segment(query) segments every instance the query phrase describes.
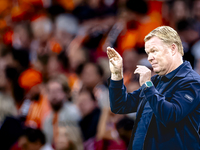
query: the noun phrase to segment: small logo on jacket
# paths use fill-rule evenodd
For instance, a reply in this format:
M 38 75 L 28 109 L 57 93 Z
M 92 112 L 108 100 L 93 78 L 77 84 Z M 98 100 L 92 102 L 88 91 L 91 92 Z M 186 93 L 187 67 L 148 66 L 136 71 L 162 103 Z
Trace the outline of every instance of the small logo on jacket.
M 190 101 L 191 103 L 193 100 L 193 98 L 187 94 L 186 93 L 184 97 Z

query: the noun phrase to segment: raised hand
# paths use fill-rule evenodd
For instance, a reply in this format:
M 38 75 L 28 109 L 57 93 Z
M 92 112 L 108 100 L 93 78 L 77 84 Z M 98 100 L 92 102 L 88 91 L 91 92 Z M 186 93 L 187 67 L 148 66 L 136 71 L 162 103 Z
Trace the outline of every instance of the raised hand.
M 123 65 L 122 61 L 123 62 L 122 58 L 118 52 L 112 48 L 111 47 L 107 47 L 107 54 L 109 59 L 109 63 L 111 74 L 111 79 L 114 80 L 121 80 L 123 77 Z

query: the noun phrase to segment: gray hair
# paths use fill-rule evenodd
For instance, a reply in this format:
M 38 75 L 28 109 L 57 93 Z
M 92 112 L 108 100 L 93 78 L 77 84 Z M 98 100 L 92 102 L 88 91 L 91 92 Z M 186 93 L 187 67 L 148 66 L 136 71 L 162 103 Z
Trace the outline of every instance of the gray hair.
M 180 38 L 177 32 L 172 28 L 168 26 L 161 26 L 159 27 L 158 27 L 150 32 L 144 39 L 145 42 L 149 40 L 153 37 L 155 36 L 159 38 L 165 43 L 169 45 L 173 44 L 173 43 L 177 45 L 178 49 L 178 51 L 183 57 L 184 53 L 182 43 Z

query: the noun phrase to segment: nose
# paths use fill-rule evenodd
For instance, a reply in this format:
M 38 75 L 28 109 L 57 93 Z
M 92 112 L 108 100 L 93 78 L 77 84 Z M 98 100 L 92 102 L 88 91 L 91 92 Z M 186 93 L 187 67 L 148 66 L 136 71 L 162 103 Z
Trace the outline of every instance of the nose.
M 150 62 L 154 59 L 153 54 L 149 53 L 151 54 L 148 54 L 148 61 Z

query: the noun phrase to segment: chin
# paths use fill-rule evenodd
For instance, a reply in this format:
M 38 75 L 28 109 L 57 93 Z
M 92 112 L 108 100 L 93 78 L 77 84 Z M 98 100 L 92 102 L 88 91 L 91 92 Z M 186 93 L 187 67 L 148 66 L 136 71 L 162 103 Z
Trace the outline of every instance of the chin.
M 162 75 L 161 71 L 157 69 L 153 69 L 153 71 L 157 74 L 161 76 Z
M 154 68 L 153 68 L 153 70 L 157 75 L 160 71 L 161 70 Z

